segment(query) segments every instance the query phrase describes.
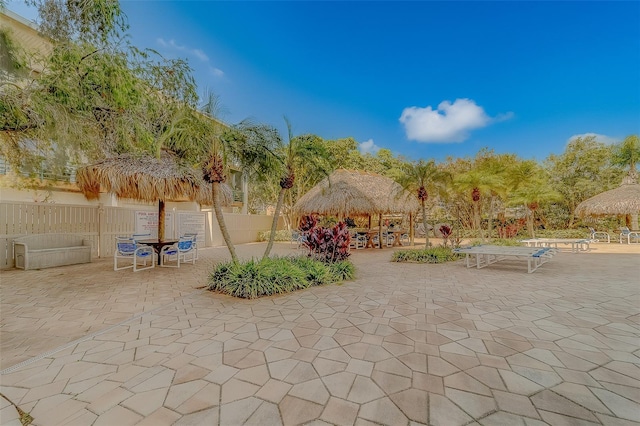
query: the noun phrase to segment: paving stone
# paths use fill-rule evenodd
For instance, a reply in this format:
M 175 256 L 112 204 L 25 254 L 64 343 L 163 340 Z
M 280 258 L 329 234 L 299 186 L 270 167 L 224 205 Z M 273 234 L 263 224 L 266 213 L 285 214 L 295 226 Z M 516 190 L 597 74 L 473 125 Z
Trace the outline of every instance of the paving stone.
M 263 402 L 244 423 L 245 426 L 262 426 L 266 425 L 275 426 L 279 426 L 283 424 L 280 415 L 277 405 L 267 402 Z
M 622 397 L 608 390 L 596 388 L 591 388 L 590 390 L 618 417 L 629 420 L 640 422 L 640 404 L 637 403 Z
M 347 372 L 342 372 L 326 376 L 321 377 L 321 379 L 329 391 L 331 395 L 342 399 L 346 399 L 357 376 L 353 373 Z
M 597 422 L 597 418 L 589 411 L 565 398 L 549 390 L 544 390 L 531 397 L 531 401 L 538 410 L 543 410 L 576 418 L 593 422 Z
M 285 426 L 302 424 L 319 417 L 322 412 L 324 407 L 321 405 L 290 396 L 287 396 L 280 402 L 279 407 L 283 423 Z
M 356 376 L 353 384 L 346 399 L 353 402 L 361 404 L 366 403 L 384 396 L 384 392 L 369 378 L 361 376 Z
M 390 398 L 406 417 L 413 421 L 427 424 L 429 419 L 428 406 L 428 392 L 416 389 L 409 389 L 390 395 Z
M 322 381 L 318 378 L 295 385 L 292 387 L 288 394 L 296 397 L 320 404 L 325 404 L 329 397 L 330 396 Z
M 407 424 L 408 420 L 404 413 L 388 398 L 384 397 L 367 403 L 362 405 L 358 414 L 361 418 L 383 424 L 392 425 Z
M 359 405 L 339 398 L 331 397 L 326 404 L 320 418 L 329 424 L 336 425 L 352 425 L 355 423 L 359 408 Z
M 268 401 L 275 403 L 279 403 L 289 391 L 292 387 L 292 385 L 275 379 L 270 379 L 267 383 L 262 386 L 258 392 L 256 392 L 255 396 Z
M 444 396 L 435 394 L 429 394 L 429 424 L 436 426 L 444 426 L 463 425 L 468 423 L 473 419 L 461 410 L 452 402 Z
M 503 411 L 515 414 L 532 418 L 540 418 L 535 408 L 528 397 L 512 393 L 495 390 L 493 392 L 495 400 L 499 409 Z

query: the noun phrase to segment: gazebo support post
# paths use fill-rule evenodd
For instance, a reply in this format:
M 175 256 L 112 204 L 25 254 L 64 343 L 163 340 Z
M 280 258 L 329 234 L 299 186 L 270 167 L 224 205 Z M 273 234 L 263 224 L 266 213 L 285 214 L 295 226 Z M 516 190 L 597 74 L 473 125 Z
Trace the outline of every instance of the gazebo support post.
M 165 223 L 165 204 L 164 200 L 159 200 L 158 203 L 159 203 L 158 212 L 158 237 L 159 241 L 163 241 L 164 239 Z
M 378 233 L 379 239 L 379 248 L 382 249 L 383 249 L 382 232 L 382 214 L 379 214 L 379 223 L 378 227 L 379 229 Z

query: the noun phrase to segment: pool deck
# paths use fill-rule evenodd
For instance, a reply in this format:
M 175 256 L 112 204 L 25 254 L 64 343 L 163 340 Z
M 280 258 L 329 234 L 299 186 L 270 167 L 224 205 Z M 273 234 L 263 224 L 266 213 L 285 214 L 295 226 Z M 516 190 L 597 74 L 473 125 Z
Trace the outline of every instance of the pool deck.
M 213 264 L 229 258 L 226 247 L 202 249 L 197 265 L 185 264 L 178 269 L 158 268 L 134 273 L 130 270 L 113 271 L 112 258 L 86 264 L 32 271 L 14 270 L 0 271 L 0 392 L 34 418 L 32 425 L 330 425 L 543 425 L 640 425 L 640 245 L 595 243 L 587 253 L 560 253 L 531 275 L 522 261 L 504 261 L 482 269 L 466 268 L 462 260 L 440 265 L 390 263 L 392 249 L 356 250 L 351 258 L 356 267 L 355 280 L 257 300 L 241 300 L 203 290 Z M 20 425 L 17 411 L 5 398 L 0 398 L 0 425 Z M 237 246 L 241 258 L 260 257 L 266 244 L 258 243 Z M 303 253 L 287 243 L 276 243 L 273 253 L 283 255 Z

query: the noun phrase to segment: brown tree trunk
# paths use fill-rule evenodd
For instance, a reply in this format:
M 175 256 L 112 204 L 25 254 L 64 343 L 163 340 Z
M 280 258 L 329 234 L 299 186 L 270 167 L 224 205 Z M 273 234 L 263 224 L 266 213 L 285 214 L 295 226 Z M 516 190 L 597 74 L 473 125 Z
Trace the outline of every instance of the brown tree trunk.
M 223 214 L 219 202 L 219 182 L 212 182 L 213 207 L 214 211 L 221 233 L 229 251 L 233 262 L 237 264 L 238 259 L 227 228 L 225 223 Z
M 269 255 L 274 243 L 276 230 L 279 217 L 280 210 L 284 201 L 284 197 L 286 192 L 286 188 L 281 188 L 278 198 L 277 204 L 275 209 L 274 216 L 271 228 L 271 231 L 267 247 L 263 256 L 263 260 L 269 257 Z
M 426 208 L 425 201 L 421 200 L 422 219 L 423 225 L 425 232 L 426 243 L 425 244 L 425 248 L 429 249 L 428 221 L 427 223 Z

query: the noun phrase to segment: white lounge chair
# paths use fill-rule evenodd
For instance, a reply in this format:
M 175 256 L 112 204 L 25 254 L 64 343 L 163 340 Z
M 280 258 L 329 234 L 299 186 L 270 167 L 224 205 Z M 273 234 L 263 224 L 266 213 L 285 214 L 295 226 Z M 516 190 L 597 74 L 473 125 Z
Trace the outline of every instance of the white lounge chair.
M 632 231 L 627 227 L 622 227 L 620 228 L 621 232 L 619 236 L 619 241 L 622 245 L 624 239 L 626 242 L 628 244 L 640 243 L 640 232 L 636 231 Z
M 607 239 L 607 243 L 610 243 L 610 237 L 609 233 L 602 231 L 597 231 L 593 228 L 591 227 L 589 228 L 590 232 L 590 238 L 592 242 L 599 242 L 601 237 L 602 238 L 606 238 Z
M 474 266 L 470 257 L 475 256 L 475 265 L 478 269 L 483 268 L 499 261 L 511 258 L 518 259 L 522 258 L 527 260 L 528 268 L 528 273 L 532 273 L 539 267 L 551 259 L 557 250 L 549 247 L 530 247 L 483 245 L 478 246 L 464 247 L 454 249 L 454 252 L 466 255 L 466 266 L 469 268 Z

